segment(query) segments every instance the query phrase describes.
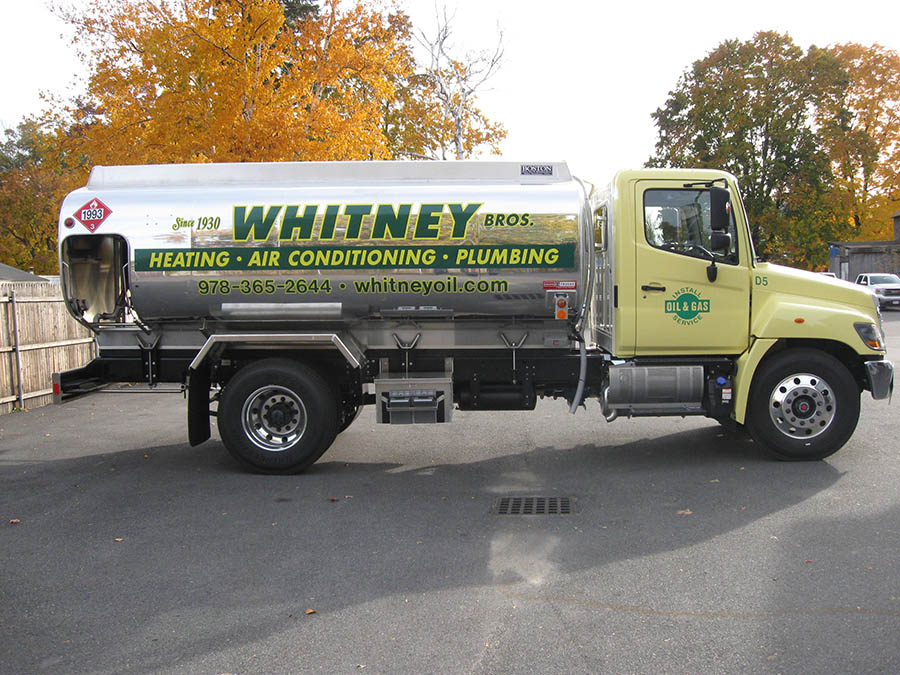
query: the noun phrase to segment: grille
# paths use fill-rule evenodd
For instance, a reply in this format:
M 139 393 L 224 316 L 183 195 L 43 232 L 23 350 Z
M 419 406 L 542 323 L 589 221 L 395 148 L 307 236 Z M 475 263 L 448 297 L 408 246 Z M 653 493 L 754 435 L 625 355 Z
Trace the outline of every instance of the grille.
M 496 515 L 558 515 L 563 516 L 575 514 L 575 497 L 523 496 L 506 496 L 495 498 L 492 510 Z

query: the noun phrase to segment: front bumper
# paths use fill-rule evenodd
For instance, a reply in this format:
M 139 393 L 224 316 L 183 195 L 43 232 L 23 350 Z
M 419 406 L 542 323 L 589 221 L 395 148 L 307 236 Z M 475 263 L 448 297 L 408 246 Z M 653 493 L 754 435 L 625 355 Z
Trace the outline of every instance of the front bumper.
M 876 291 L 876 296 L 881 307 L 896 307 L 900 306 L 900 295 L 890 294 L 891 295 Z
M 879 361 L 867 361 L 865 364 L 868 383 L 873 399 L 879 400 L 880 399 L 890 398 L 892 394 L 894 374 L 892 361 L 881 360 Z

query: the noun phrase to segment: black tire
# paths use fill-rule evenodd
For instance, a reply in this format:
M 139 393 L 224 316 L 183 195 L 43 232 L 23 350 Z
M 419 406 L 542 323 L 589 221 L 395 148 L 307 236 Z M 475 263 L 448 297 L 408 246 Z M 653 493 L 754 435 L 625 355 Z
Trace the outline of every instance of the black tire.
M 820 460 L 833 454 L 849 440 L 857 425 L 860 408 L 860 389 L 848 369 L 829 353 L 811 349 L 790 349 L 774 355 L 761 364 L 751 388 L 746 425 L 753 438 L 778 459 L 788 461 Z
M 285 359 L 272 358 L 249 364 L 236 373 L 223 389 L 218 414 L 218 428 L 223 441 L 230 454 L 243 466 L 259 473 L 274 474 L 300 473 L 314 463 L 331 445 L 337 432 L 338 406 L 331 387 L 313 368 Z

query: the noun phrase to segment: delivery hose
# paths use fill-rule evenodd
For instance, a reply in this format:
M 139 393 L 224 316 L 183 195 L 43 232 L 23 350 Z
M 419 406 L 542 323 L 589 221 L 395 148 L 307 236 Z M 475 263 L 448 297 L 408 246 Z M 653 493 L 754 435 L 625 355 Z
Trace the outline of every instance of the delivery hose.
M 580 356 L 580 363 L 579 380 L 576 392 L 571 405 L 569 413 L 574 415 L 583 398 L 586 377 L 587 363 L 587 359 L 585 342 L 583 336 L 579 336 Z

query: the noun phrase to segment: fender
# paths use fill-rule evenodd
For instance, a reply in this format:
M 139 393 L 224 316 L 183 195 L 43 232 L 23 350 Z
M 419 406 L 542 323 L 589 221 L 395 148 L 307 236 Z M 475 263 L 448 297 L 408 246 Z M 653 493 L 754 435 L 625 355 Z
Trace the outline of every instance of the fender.
M 750 348 L 739 357 L 736 362 L 736 372 L 734 378 L 735 397 L 734 402 L 734 418 L 737 423 L 745 424 L 746 411 L 750 388 L 755 371 L 759 364 L 772 347 L 777 343 L 778 339 L 753 339 Z

